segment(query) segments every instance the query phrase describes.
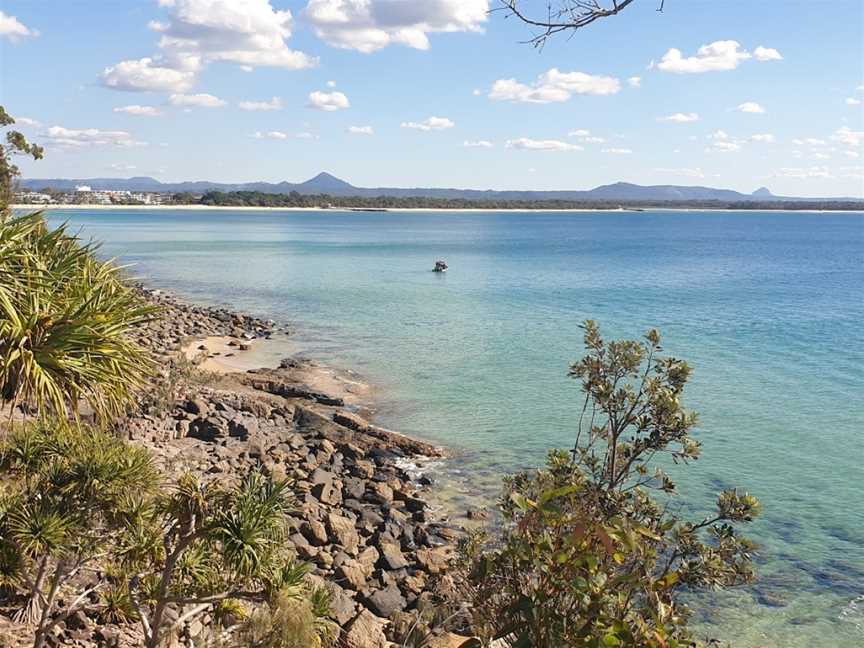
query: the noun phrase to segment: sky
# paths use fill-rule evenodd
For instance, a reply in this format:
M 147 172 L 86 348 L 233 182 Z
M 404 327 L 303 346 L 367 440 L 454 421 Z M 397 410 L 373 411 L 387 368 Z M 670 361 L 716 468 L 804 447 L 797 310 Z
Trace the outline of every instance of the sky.
M 0 0 L 0 103 L 18 120 L 16 127 L 47 149 L 44 161 L 20 163 L 24 176 L 77 178 L 151 176 L 164 181 L 301 182 L 325 170 L 358 186 L 426 186 L 489 189 L 587 189 L 616 181 L 713 186 L 748 192 L 764 186 L 780 196 L 864 196 L 864 2 L 851 0 L 667 0 L 661 14 L 655 0 L 636 0 L 625 11 L 570 35 L 557 35 L 540 50 L 527 43 L 534 31 L 496 8 L 496 0 Z M 542 13 L 546 0 L 524 0 L 525 11 Z

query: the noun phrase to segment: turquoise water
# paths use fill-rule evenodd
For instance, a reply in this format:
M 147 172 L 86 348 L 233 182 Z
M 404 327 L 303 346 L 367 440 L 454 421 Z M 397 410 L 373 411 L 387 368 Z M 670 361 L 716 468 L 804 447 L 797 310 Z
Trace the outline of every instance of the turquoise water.
M 298 343 L 312 356 L 359 370 L 382 389 L 381 424 L 453 447 L 458 457 L 439 469 L 443 479 L 465 493 L 495 493 L 502 473 L 540 463 L 547 448 L 572 444 L 579 386 L 565 377 L 569 363 L 582 355 L 579 323 L 588 317 L 598 320 L 608 337 L 638 336 L 652 326 L 662 331 L 667 352 L 686 359 L 696 368 L 687 402 L 701 413 L 702 460 L 689 468 L 675 468 L 684 507 L 703 514 L 721 489 L 734 484 L 760 496 L 766 513 L 751 531 L 761 545 L 758 584 L 729 594 L 699 596 L 695 601 L 701 630 L 745 647 L 859 646 L 864 638 L 864 570 L 864 444 L 861 407 L 864 381 L 864 214 L 741 213 L 349 213 L 137 211 L 54 212 L 105 243 L 103 253 L 136 265 L 134 272 L 152 284 L 200 301 L 225 304 L 296 325 Z M 436 258 L 445 258 L 451 267 L 446 275 L 429 272 Z

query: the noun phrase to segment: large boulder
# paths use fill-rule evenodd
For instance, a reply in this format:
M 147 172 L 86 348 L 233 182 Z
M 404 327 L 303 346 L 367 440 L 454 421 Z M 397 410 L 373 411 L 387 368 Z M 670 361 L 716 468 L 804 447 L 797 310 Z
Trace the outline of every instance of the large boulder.
M 376 616 L 367 610 L 363 608 L 360 613 L 348 626 L 342 638 L 342 645 L 346 648 L 387 648 L 388 642 L 384 631 L 387 621 Z
M 356 591 L 364 590 L 366 583 L 366 570 L 361 564 L 354 560 L 348 559 L 338 566 L 334 572 L 335 579 L 342 587 Z
M 352 520 L 336 513 L 330 513 L 327 517 L 327 524 L 329 531 L 329 536 L 332 542 L 340 546 L 349 554 L 356 554 L 359 543 L 359 537 L 355 528 Z
M 395 613 L 401 611 L 406 607 L 407 603 L 399 588 L 394 582 L 383 589 L 375 590 L 370 596 L 366 597 L 366 602 L 370 609 L 378 615 L 384 618 L 389 618 Z

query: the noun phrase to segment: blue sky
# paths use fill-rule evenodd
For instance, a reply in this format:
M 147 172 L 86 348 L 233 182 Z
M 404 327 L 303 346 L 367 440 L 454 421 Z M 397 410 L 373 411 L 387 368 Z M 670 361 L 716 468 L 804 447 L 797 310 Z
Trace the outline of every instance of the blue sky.
M 664 14 L 656 13 L 656 0 L 638 0 L 619 16 L 551 41 L 540 52 L 523 43 L 532 33 L 521 23 L 487 11 L 497 0 L 75 0 L 3 0 L 0 16 L 0 101 L 19 122 L 20 129 L 47 148 L 46 160 L 21 166 L 30 177 L 153 176 L 163 180 L 302 181 L 324 169 L 359 186 L 444 186 L 482 188 L 583 189 L 619 180 L 650 184 L 699 184 L 751 191 L 763 185 L 782 195 L 864 195 L 864 5 L 858 0 L 667 0 Z M 541 9 L 545 2 L 525 0 L 526 9 Z

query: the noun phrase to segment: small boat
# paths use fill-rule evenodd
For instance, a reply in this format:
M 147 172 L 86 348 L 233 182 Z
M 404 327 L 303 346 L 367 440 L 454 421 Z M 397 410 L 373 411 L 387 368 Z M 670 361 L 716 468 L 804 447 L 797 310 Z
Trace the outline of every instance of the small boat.
M 445 261 L 441 260 L 437 260 L 435 264 L 433 271 L 441 273 L 446 272 L 448 267 Z

